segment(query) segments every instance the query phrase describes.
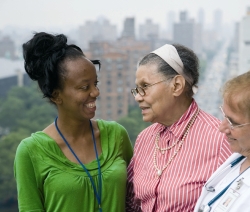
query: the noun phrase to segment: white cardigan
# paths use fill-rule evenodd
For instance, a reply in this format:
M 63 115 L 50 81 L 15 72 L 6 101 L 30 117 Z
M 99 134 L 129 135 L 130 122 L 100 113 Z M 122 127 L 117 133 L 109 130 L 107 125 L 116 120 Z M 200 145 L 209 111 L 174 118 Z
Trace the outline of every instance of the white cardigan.
M 206 186 L 204 185 L 202 192 L 197 202 L 195 207 L 194 212 L 198 212 L 202 202 L 205 197 L 210 193 L 206 188 L 207 188 L 211 186 L 215 187 L 230 171 L 231 167 L 227 168 L 225 167 L 230 166 L 230 163 L 234 161 L 237 158 L 241 156 L 240 154 L 236 153 L 234 153 L 214 172 L 208 180 L 206 184 L 208 185 Z M 242 185 L 239 190 L 236 191 L 241 194 L 240 195 L 237 199 L 227 211 L 234 212 L 250 212 L 250 168 L 243 173 L 241 174 L 239 178 L 244 178 L 242 181 Z M 225 192 L 222 197 L 215 202 L 211 207 L 211 212 L 214 211 L 215 208 L 226 193 L 226 192 Z M 227 191 L 231 188 L 236 188 L 237 184 L 236 179 L 229 188 Z

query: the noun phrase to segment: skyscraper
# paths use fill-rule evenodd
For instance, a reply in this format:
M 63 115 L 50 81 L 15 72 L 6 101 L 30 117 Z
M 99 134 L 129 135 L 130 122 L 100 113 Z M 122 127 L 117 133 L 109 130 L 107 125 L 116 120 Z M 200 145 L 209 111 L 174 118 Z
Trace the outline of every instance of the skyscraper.
M 213 18 L 213 26 L 214 30 L 218 31 L 221 30 L 223 19 L 222 20 L 223 15 L 222 10 L 218 9 L 214 11 Z
M 198 12 L 198 23 L 201 24 L 202 28 L 204 28 L 205 24 L 205 12 L 203 8 L 200 8 Z
M 102 17 L 103 18 L 100 18 L 96 21 L 86 21 L 84 25 L 79 27 L 79 34 L 78 43 L 80 44 L 79 46 L 84 49 L 88 49 L 89 45 L 89 42 L 94 41 L 115 41 L 117 38 L 117 27 L 114 25 L 110 24 L 109 20 L 106 19 Z
M 129 17 L 131 18 L 126 18 L 124 22 L 123 29 L 121 37 L 130 38 L 135 38 L 135 21 L 134 17 Z
M 245 15 L 241 21 L 240 20 L 239 33 L 239 74 L 241 74 L 245 72 L 250 71 L 250 7 L 248 7 L 247 10 L 246 17 Z
M 159 26 L 158 24 L 154 24 L 151 19 L 147 19 L 143 25 L 142 23 L 139 27 L 139 38 L 140 40 L 144 40 L 157 39 L 159 36 Z
M 173 31 L 173 26 L 176 20 L 176 16 L 174 11 L 170 11 L 169 13 L 168 11 L 167 20 L 167 31 L 169 31 L 172 35 Z
M 195 53 L 200 54 L 201 52 L 201 34 L 202 32 L 201 25 L 197 23 L 192 19 L 190 19 L 189 20 L 187 11 L 184 11 L 180 12 L 180 22 L 174 24 L 174 35 L 173 39 L 175 43 L 179 43 L 184 45 L 192 49 Z

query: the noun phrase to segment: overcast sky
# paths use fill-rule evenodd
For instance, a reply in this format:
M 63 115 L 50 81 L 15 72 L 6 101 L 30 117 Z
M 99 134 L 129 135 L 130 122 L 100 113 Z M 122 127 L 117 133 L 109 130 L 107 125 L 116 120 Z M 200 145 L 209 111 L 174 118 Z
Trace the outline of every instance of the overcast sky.
M 170 11 L 175 11 L 178 15 L 181 10 L 189 10 L 189 16 L 196 19 L 199 8 L 203 8 L 205 12 L 205 19 L 206 23 L 211 23 L 212 21 L 213 12 L 217 9 L 221 9 L 223 13 L 223 22 L 239 21 L 246 13 L 247 7 L 250 7 L 250 0 L 168 0 L 0 0 L 0 30 L 5 28 L 7 26 L 15 26 L 32 28 L 41 27 L 63 27 L 72 28 L 83 24 L 87 20 L 97 20 L 98 17 L 103 16 L 109 19 L 112 24 L 116 24 L 119 28 L 126 17 L 136 17 L 136 24 L 140 24 L 144 22 L 146 18 L 151 18 L 155 23 L 159 23 L 162 28 L 166 26 L 167 13 Z

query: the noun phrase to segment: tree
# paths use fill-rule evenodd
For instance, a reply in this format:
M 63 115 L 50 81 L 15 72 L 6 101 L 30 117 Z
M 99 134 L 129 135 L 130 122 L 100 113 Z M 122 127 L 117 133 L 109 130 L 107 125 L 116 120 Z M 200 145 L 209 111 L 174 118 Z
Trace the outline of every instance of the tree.
M 128 115 L 125 117 L 120 118 L 117 122 L 124 126 L 128 132 L 129 135 L 132 143 L 134 145 L 136 139 L 139 133 L 144 129 L 150 125 L 150 123 L 147 123 L 142 120 L 141 109 L 137 106 L 130 106 L 129 109 Z
M 54 107 L 46 102 L 42 97 L 40 92 L 35 89 L 35 84 L 30 87 L 13 87 L 9 92 L 6 99 L 0 107 L 0 126 L 4 128 L 8 128 L 10 131 L 17 130 L 22 127 L 30 129 L 30 132 L 39 130 L 43 129 L 40 127 L 46 127 L 45 123 L 48 124 L 48 119 L 53 122 L 53 119 L 56 115 L 56 111 Z
M 34 84 L 30 87 L 13 87 L 9 92 L 6 98 L 1 101 L 0 108 L 0 127 L 4 129 L 9 129 L 10 133 L 7 135 L 3 135 L 0 138 L 0 165 L 1 169 L 0 182 L 0 207 L 5 205 L 11 204 L 16 201 L 17 197 L 16 185 L 14 177 L 13 166 L 16 149 L 21 140 L 27 137 L 32 133 L 37 131 L 42 130 L 52 122 L 57 114 L 54 106 L 51 105 L 42 98 L 41 93 L 36 90 Z
M 0 165 L 1 169 L 0 182 L 0 205 L 5 203 L 9 201 L 8 200 L 12 199 L 16 199 L 17 194 L 16 190 L 16 186 L 14 178 L 14 173 L 13 168 L 14 160 L 16 149 L 21 140 L 29 135 L 28 131 L 24 129 L 21 129 L 15 132 L 12 132 L 6 136 L 5 136 L 0 139 Z

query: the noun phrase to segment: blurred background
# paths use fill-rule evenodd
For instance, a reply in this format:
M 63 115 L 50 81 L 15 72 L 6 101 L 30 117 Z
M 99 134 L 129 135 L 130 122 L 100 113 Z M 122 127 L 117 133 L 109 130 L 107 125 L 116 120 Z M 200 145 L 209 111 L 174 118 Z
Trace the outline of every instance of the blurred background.
M 98 0 L 34 0 L 0 0 L 0 212 L 18 212 L 17 203 L 16 186 L 13 174 L 13 163 L 16 149 L 21 140 L 33 132 L 41 130 L 55 119 L 56 113 L 55 109 L 42 96 L 34 82 L 30 80 L 24 70 L 22 54 L 22 44 L 30 39 L 34 32 L 43 31 L 56 34 L 64 33 L 68 38 L 68 43 L 73 43 L 80 46 L 89 59 L 101 59 L 102 68 L 98 75 L 101 94 L 97 102 L 97 110 L 95 118 L 118 121 L 127 129 L 133 144 L 139 132 L 150 124 L 143 123 L 140 111 L 129 90 L 135 87 L 135 73 L 137 63 L 144 55 L 165 44 L 180 43 L 190 48 L 198 55 L 200 62 L 200 76 L 198 93 L 194 97 L 202 109 L 221 119 L 218 107 L 221 103 L 220 89 L 224 82 L 230 78 L 250 70 L 250 0 L 196 0 L 190 1 L 172 0 L 108 0 L 104 1 Z

